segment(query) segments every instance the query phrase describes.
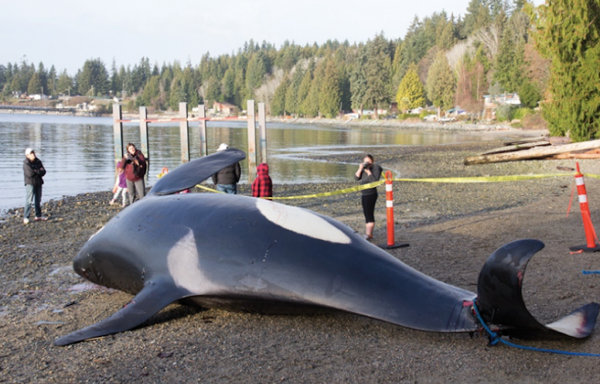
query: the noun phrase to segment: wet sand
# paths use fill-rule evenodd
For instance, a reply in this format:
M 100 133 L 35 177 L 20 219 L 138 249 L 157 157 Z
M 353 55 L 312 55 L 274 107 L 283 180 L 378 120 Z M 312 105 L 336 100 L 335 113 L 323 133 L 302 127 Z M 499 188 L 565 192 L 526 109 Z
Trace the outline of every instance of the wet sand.
M 488 347 L 485 334 L 448 334 L 421 332 L 346 313 L 335 313 L 280 316 L 205 310 L 172 304 L 138 329 L 63 347 L 52 346 L 53 339 L 109 316 L 132 298 L 126 293 L 91 286 L 72 271 L 71 261 L 85 241 L 122 208 L 108 205 L 110 192 L 79 195 L 45 203 L 43 212 L 51 218 L 48 222 L 22 225 L 22 210 L 12 210 L 0 225 L 0 382 L 64 383 L 69 382 L 109 383 L 214 382 L 364 383 L 511 382 L 552 383 L 596 382 L 598 358 L 565 356 L 522 351 L 502 346 Z M 574 177 L 566 176 L 539 180 L 501 183 L 457 184 L 397 183 L 395 189 L 396 238 L 410 243 L 410 247 L 390 251 L 395 257 L 425 273 L 446 282 L 475 292 L 478 273 L 488 255 L 503 244 L 519 238 L 536 238 L 544 241 L 547 247 L 532 259 L 524 279 L 523 294 L 528 308 L 539 320 L 552 321 L 591 301 L 599 301 L 600 276 L 581 274 L 582 269 L 600 270 L 600 259 L 594 254 L 569 255 L 568 246 L 586 243 L 576 200 L 569 218 L 565 216 Z M 530 161 L 466 167 L 461 163 L 464 157 L 498 145 L 499 141 L 482 143 L 431 147 L 372 148 L 372 153 L 383 166 L 402 172 L 402 177 L 431 177 L 558 173 L 557 166 L 574 166 L 574 161 Z M 286 202 L 327 214 L 362 233 L 363 220 L 357 193 L 317 199 L 293 200 Z M 511 340 L 526 345 L 600 354 L 600 337 L 596 331 L 588 340 L 558 339 Z M 276 195 L 296 195 L 334 190 L 354 185 L 349 174 L 349 183 L 343 184 L 274 185 Z M 384 191 L 381 187 L 376 216 L 376 242 L 385 242 L 385 216 Z M 593 220 L 600 216 L 600 180 L 587 178 Z M 595 161 L 581 161 L 583 172 L 600 174 L 600 164 Z M 335 154 L 327 160 L 357 161 Z M 248 186 L 242 186 L 241 193 L 249 194 Z

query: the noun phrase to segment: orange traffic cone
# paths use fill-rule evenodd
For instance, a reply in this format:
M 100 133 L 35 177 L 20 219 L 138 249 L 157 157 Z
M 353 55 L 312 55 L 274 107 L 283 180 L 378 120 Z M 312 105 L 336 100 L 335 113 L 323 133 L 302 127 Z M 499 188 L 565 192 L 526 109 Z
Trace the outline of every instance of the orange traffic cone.
M 592 223 L 591 217 L 583 175 L 580 171 L 579 162 L 576 163 L 577 172 L 575 177 L 583 224 L 586 237 L 586 245 L 569 247 L 571 251 L 585 252 L 591 252 L 600 251 L 600 247 L 596 233 Z
M 407 247 L 410 245 L 407 243 L 395 243 L 395 237 L 393 205 L 393 180 L 391 171 L 386 171 L 385 176 L 386 184 L 385 182 L 386 190 L 386 205 L 387 227 L 387 244 L 381 246 L 382 248 L 391 249 L 403 247 Z

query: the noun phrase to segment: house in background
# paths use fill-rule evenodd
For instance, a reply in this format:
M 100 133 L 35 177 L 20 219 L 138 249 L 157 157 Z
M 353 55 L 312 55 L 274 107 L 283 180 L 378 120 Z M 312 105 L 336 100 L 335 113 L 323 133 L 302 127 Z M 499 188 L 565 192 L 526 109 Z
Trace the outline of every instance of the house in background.
M 213 106 L 213 110 L 216 115 L 225 116 L 237 116 L 239 112 L 239 111 L 238 107 L 232 104 L 224 102 L 214 102 Z

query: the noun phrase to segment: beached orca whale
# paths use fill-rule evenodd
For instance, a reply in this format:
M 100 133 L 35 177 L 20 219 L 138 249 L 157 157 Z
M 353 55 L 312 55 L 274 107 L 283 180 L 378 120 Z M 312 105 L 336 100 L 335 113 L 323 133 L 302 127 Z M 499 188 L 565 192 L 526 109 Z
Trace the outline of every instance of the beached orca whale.
M 135 294 L 130 303 L 106 319 L 56 340 L 55 345 L 65 345 L 134 328 L 171 303 L 179 301 L 203 306 L 272 313 L 321 308 L 345 311 L 420 330 L 447 332 L 460 332 L 481 329 L 473 311 L 475 301 L 485 321 L 505 327 L 559 333 L 578 338 L 587 337 L 594 328 L 599 306 L 592 302 L 553 324 L 542 325 L 526 310 L 521 294 L 521 284 L 527 261 L 545 245 L 538 240 L 519 240 L 501 247 L 490 256 L 480 273 L 477 294 L 439 281 L 412 268 L 364 239 L 349 227 L 337 221 L 309 210 L 250 197 L 210 193 L 174 194 L 192 187 L 222 168 L 245 158 L 243 151 L 229 149 L 182 165 L 160 179 L 145 198 L 125 209 L 112 219 L 86 243 L 74 260 L 74 271 L 94 283 Z

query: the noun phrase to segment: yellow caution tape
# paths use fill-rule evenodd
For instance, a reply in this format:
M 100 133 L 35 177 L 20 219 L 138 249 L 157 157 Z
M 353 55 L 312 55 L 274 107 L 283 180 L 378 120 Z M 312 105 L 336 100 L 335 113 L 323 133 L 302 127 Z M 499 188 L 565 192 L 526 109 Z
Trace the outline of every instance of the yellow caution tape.
M 567 176 L 572 176 L 568 174 L 538 174 L 536 175 L 517 175 L 495 176 L 458 177 L 428 178 L 393 178 L 394 181 L 414 182 L 437 183 L 478 183 L 501 182 L 520 181 Z
M 210 192 L 217 193 L 224 193 L 215 189 L 211 188 L 198 184 L 196 186 L 197 188 L 205 190 Z
M 386 181 L 384 180 L 374 182 L 358 186 L 332 191 L 320 193 L 311 194 L 295 196 L 281 196 L 269 198 L 269 199 L 274 200 L 302 199 L 331 196 L 349 193 L 355 192 L 376 187 L 384 183 Z M 223 193 L 219 191 L 199 184 L 195 187 L 211 192 L 218 193 Z
M 464 177 L 421 178 L 394 178 L 393 181 L 398 182 L 411 182 L 434 183 L 479 183 L 504 182 L 530 180 L 568 176 L 573 176 L 570 174 L 561 173 L 563 174 L 547 174 L 525 175 L 486 176 Z M 275 200 L 307 199 L 312 198 L 325 197 L 350 193 L 361 191 L 367 189 L 374 188 L 384 183 L 384 180 L 374 182 L 358 186 L 326 192 L 302 195 L 294 196 L 277 196 L 268 199 Z M 224 193 L 199 184 L 195 187 L 211 192 L 218 193 Z M 585 176 L 600 179 L 600 175 L 586 174 Z
M 589 177 L 597 179 L 600 179 L 600 175 L 594 174 L 584 174 L 585 177 Z
M 276 200 L 301 199 L 306 199 L 311 198 L 332 196 L 337 195 L 355 192 L 376 187 L 384 183 L 386 181 L 384 180 L 374 182 L 354 187 L 347 188 L 333 191 L 320 193 L 303 195 L 295 196 L 291 196 L 273 197 L 269 199 Z

